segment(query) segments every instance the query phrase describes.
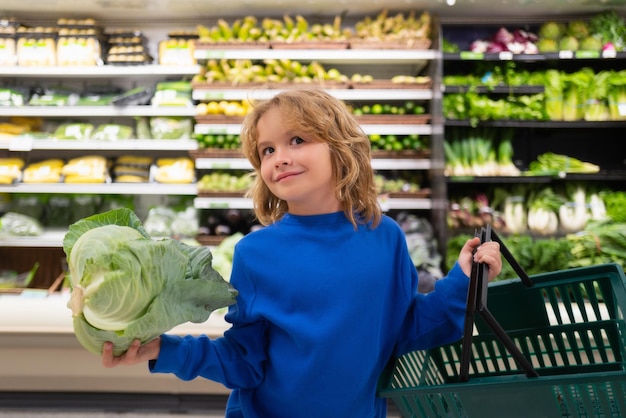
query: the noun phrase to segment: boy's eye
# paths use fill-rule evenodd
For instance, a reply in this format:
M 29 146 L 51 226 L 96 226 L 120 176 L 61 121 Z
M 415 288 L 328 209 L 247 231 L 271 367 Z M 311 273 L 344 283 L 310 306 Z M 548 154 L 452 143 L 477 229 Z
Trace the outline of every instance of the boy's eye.
M 267 147 L 261 150 L 261 155 L 266 155 L 270 154 L 274 152 L 274 148 L 270 147 Z
M 304 141 L 305 140 L 298 136 L 294 136 L 291 140 L 293 144 L 300 144 L 304 142 Z

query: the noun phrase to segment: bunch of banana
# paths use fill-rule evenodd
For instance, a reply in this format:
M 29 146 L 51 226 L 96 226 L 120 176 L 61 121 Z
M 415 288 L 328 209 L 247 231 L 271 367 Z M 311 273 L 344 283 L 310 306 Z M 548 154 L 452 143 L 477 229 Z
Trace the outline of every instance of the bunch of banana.
M 95 155 L 91 156 L 84 156 L 71 159 L 61 168 L 61 173 L 64 177 L 64 183 L 105 183 L 108 178 L 108 168 L 109 164 L 106 158 L 102 156 Z
M 59 159 L 49 159 L 29 164 L 23 171 L 23 183 L 57 183 L 61 181 L 61 173 L 64 166 L 63 160 Z
M 430 37 L 431 25 L 431 17 L 429 13 L 425 11 L 418 18 L 412 10 L 407 17 L 401 12 L 393 16 L 389 16 L 387 10 L 382 10 L 373 20 L 369 15 L 360 21 L 355 23 L 355 34 L 357 38 L 374 41 L 378 40 L 382 41 L 404 39 L 427 39 Z
M 210 83 L 221 82 L 226 82 L 232 84 L 233 86 L 252 82 L 263 82 L 267 81 L 266 76 L 266 69 L 261 65 L 255 64 L 249 59 L 228 60 L 224 59 L 219 60 L 213 59 L 209 59 L 200 71 L 193 79 L 194 82 L 206 82 Z
M 214 43 L 235 42 L 260 42 L 268 40 L 263 30 L 258 24 L 257 17 L 249 15 L 239 19 L 234 20 L 232 24 L 221 18 L 218 19 L 216 24 L 210 27 L 199 25 L 197 27 L 198 36 L 200 42 Z
M 422 84 L 429 83 L 433 80 L 428 76 L 418 76 L 400 75 L 392 77 L 391 81 L 395 84 Z
M 20 180 L 22 176 L 22 169 L 25 164 L 24 160 L 20 158 L 0 158 L 0 184 L 11 184 L 15 182 Z
M 175 183 L 180 184 L 193 182 L 195 178 L 195 169 L 194 162 L 190 159 L 186 157 L 182 157 L 178 158 L 161 158 L 156 161 L 157 168 L 155 174 L 155 180 L 160 183 Z
M 223 100 L 219 101 L 211 101 L 207 103 L 199 103 L 196 107 L 196 115 L 200 116 L 207 115 L 221 115 L 239 117 L 245 116 L 250 111 L 251 104 L 248 100 L 236 101 L 230 101 Z
M 340 15 L 335 16 L 332 23 L 318 23 L 310 24 L 302 15 L 296 15 L 295 19 L 286 14 L 283 17 L 282 21 L 277 19 L 265 18 L 261 24 L 269 40 L 275 42 L 319 41 L 328 41 L 347 40 L 352 34 L 352 30 L 342 28 L 342 19 Z

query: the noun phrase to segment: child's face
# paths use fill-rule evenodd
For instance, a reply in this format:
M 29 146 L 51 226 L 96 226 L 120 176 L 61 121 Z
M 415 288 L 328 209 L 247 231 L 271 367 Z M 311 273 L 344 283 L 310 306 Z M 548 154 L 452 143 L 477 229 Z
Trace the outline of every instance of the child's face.
M 335 195 L 335 182 L 332 169 L 330 151 L 327 143 L 314 141 L 310 138 L 302 138 L 298 132 L 292 131 L 285 125 L 279 108 L 272 108 L 260 118 L 257 125 L 258 137 L 258 151 L 261 161 L 261 176 L 266 185 L 275 196 L 287 202 L 289 214 L 308 215 L 335 212 L 341 210 L 341 205 Z

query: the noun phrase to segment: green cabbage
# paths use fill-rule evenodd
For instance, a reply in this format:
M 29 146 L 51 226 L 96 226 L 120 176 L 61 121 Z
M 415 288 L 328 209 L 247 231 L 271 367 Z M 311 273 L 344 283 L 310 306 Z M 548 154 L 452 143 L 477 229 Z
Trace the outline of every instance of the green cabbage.
M 143 227 L 140 220 L 130 209 L 121 208 L 84 218 L 71 225 L 62 242 L 69 268 L 71 293 L 68 305 L 72 312 L 75 335 L 82 346 L 90 352 L 100 356 L 104 342 L 111 341 L 114 345 L 114 355 L 119 355 L 126 351 L 134 339 L 140 339 L 144 343 L 182 323 L 189 322 L 200 323 L 206 321 L 213 311 L 233 304 L 238 292 L 212 268 L 212 255 L 208 247 L 188 245 L 174 239 L 152 239 Z

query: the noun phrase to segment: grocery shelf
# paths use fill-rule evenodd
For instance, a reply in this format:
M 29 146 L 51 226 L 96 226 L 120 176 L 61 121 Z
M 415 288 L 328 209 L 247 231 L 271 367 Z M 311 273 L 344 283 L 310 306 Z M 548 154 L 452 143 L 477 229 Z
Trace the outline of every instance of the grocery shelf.
M 197 141 L 184 139 L 178 140 L 172 140 L 152 139 L 144 140 L 134 139 L 109 141 L 97 140 L 65 140 L 52 138 L 46 139 L 35 139 L 27 137 L 14 137 L 7 141 L 0 140 L 0 149 L 5 149 L 12 151 L 51 150 L 117 150 L 136 151 L 140 150 L 163 151 L 188 151 L 198 149 Z
M 145 364 L 123 368 L 109 369 L 102 367 L 101 359 L 83 348 L 74 335 L 71 312 L 67 307 L 70 293 L 66 290 L 49 294 L 47 290 L 28 289 L 20 294 L 0 294 L 0 359 L 0 391 L 59 392 L 87 392 L 130 393 L 137 392 L 139 387 L 142 393 L 182 393 L 227 394 L 228 390 L 218 383 L 200 379 L 189 382 L 182 381 L 170 374 L 151 374 Z M 179 335 L 207 335 L 213 338 L 220 337 L 229 326 L 224 319 L 225 308 L 212 313 L 205 323 L 185 323 L 173 328 L 169 333 Z
M 361 127 L 366 134 L 384 134 L 407 135 L 413 134 L 424 135 L 429 135 L 433 134 L 433 127 L 428 124 L 361 124 Z M 241 131 L 241 124 L 204 124 L 200 123 L 195 125 L 194 132 L 201 135 L 206 134 L 232 134 L 239 135 Z
M 372 158 L 372 166 L 374 169 L 389 170 L 395 169 L 402 170 L 427 170 L 431 168 L 432 164 L 430 159 L 420 159 L 386 158 Z M 195 168 L 200 169 L 252 169 L 252 166 L 247 159 L 241 158 L 197 158 L 195 161 Z
M 35 236 L 6 236 L 4 235 L 0 236 L 0 247 L 13 247 L 28 248 L 35 247 L 58 248 L 63 246 L 63 238 L 67 232 L 67 228 L 54 228 L 45 230 L 41 235 Z
M 20 66 L 4 67 L 0 66 L 0 77 L 32 77 L 41 78 L 43 73 L 47 77 L 70 78 L 84 77 L 85 78 L 95 78 L 102 77 L 106 78 L 123 77 L 168 76 L 174 76 L 178 75 L 183 76 L 188 75 L 192 76 L 198 74 L 200 69 L 199 65 L 187 66 L 142 65 L 126 65 L 122 66 L 108 65 L 101 66 L 69 66 L 65 67 L 55 66 Z
M 347 101 L 358 100 L 431 100 L 433 96 L 433 89 L 421 89 L 400 88 L 396 89 L 327 89 L 328 93 L 339 99 Z M 270 88 L 252 88 L 214 89 L 209 86 L 205 87 L 194 88 L 192 96 L 194 100 L 204 101 L 211 100 L 242 100 L 246 99 L 257 100 L 266 100 L 281 92 L 285 91 L 290 89 Z
M 626 127 L 626 120 L 592 121 L 579 120 L 573 121 L 553 121 L 519 120 L 489 120 L 487 121 L 479 121 L 477 126 L 492 127 L 549 128 L 559 129 L 564 128 L 597 128 Z M 449 127 L 470 127 L 474 125 L 470 120 L 461 120 L 447 119 L 444 124 Z
M 253 204 L 251 199 L 240 197 L 198 197 L 194 199 L 194 206 L 198 209 L 253 209 Z M 388 198 L 382 195 L 379 201 L 384 211 L 392 210 L 396 209 L 401 210 L 409 210 L 413 209 L 422 210 L 428 210 L 432 209 L 432 202 L 430 198 Z
M 463 51 L 458 53 L 443 53 L 443 60 L 462 60 L 471 61 L 475 60 L 482 61 L 526 61 L 528 62 L 554 60 L 573 60 L 608 59 L 606 60 L 619 59 L 626 59 L 626 52 L 621 52 L 613 50 L 595 51 L 577 51 L 564 50 L 555 52 L 532 54 L 514 54 L 508 51 L 493 53 L 483 53 L 467 51 Z
M 197 189 L 196 184 L 137 183 L 35 183 L 31 184 L 25 183 L 18 183 L 11 185 L 0 185 L 0 193 L 65 193 L 98 194 L 106 195 L 111 194 L 138 195 L 197 195 Z
M 192 117 L 196 115 L 195 107 L 155 107 L 147 105 L 139 106 L 126 106 L 122 107 L 106 106 L 33 106 L 11 107 L 0 107 L 0 116 L 11 117 L 21 116 L 24 117 L 132 117 L 139 116 L 156 117 L 160 116 L 173 117 Z
M 372 62 L 417 64 L 423 61 L 433 60 L 440 57 L 441 53 L 434 50 L 415 50 L 399 49 L 395 50 L 373 49 L 369 50 L 365 49 L 293 49 L 286 50 L 275 49 L 196 49 L 194 56 L 197 60 L 216 59 L 250 59 L 254 60 L 275 59 L 282 59 L 286 58 L 297 61 L 309 61 L 314 60 L 327 63 L 360 63 L 371 64 Z

